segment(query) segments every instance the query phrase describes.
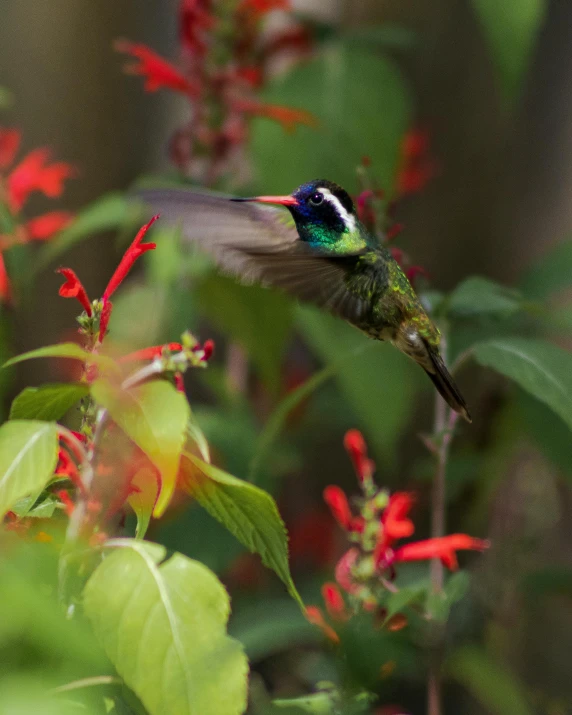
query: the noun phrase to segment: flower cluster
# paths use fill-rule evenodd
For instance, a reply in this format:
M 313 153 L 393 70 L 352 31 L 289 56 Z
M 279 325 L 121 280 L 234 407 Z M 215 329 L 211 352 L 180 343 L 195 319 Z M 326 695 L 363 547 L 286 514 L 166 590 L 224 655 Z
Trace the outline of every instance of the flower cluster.
M 358 216 L 368 229 L 376 235 L 382 243 L 386 244 L 395 259 L 401 265 L 410 281 L 414 283 L 419 276 L 429 277 L 426 269 L 418 265 L 412 265 L 408 256 L 402 249 L 393 245 L 393 241 L 403 230 L 403 224 L 394 222 L 393 218 L 398 202 L 408 195 L 422 191 L 436 173 L 436 165 L 429 153 L 429 137 L 427 131 L 420 129 L 415 129 L 406 133 L 401 144 L 400 160 L 392 199 L 386 203 L 385 193 L 375 182 L 369 171 L 371 163 L 369 157 L 364 157 L 358 173 L 362 189 L 356 200 Z
M 184 96 L 189 102 L 190 120 L 174 134 L 170 147 L 171 159 L 182 172 L 205 185 L 212 185 L 242 165 L 244 158 L 242 150 L 248 134 L 248 119 L 254 116 L 263 116 L 278 122 L 289 132 L 298 124 L 316 125 L 314 117 L 305 111 L 266 103 L 257 99 L 256 93 L 264 83 L 269 64 L 279 55 L 297 56 L 309 52 L 310 37 L 302 27 L 295 25 L 267 37 L 261 31 L 264 17 L 273 10 L 289 10 L 288 0 L 233 0 L 223 3 L 215 3 L 210 0 L 180 0 L 179 17 L 181 56 L 176 66 L 145 45 L 124 40 L 118 40 L 115 47 L 135 60 L 126 66 L 126 72 L 145 77 L 144 89 L 150 92 L 165 88 Z
M 352 461 L 361 489 L 361 497 L 354 499 L 357 509 L 353 510 L 344 491 L 336 486 L 327 486 L 324 492 L 324 499 L 337 523 L 345 530 L 352 545 L 339 560 L 335 569 L 336 584 L 326 583 L 321 591 L 330 620 L 340 623 L 349 619 L 350 613 L 342 592 L 346 594 L 352 609 L 362 608 L 368 611 L 380 611 L 383 617 L 387 595 L 399 591 L 394 582 L 395 568 L 399 563 L 439 558 L 448 569 L 458 569 L 457 552 L 461 550 L 484 551 L 490 542 L 461 533 L 418 541 L 399 543 L 414 535 L 415 527 L 410 515 L 415 502 L 414 496 L 407 492 L 390 493 L 377 487 L 373 479 L 374 465 L 368 455 L 363 436 L 356 430 L 351 430 L 345 436 L 344 445 Z M 336 643 L 339 639 L 337 633 L 326 620 L 320 608 L 312 606 L 307 609 L 307 617 L 313 623 L 321 627 L 327 637 Z M 407 625 L 405 619 L 398 613 L 385 624 L 392 631 Z
M 73 215 L 65 211 L 53 211 L 28 220 L 23 217 L 22 211 L 31 194 L 38 192 L 50 198 L 57 198 L 63 193 L 65 181 L 75 175 L 75 169 L 69 164 L 62 162 L 51 162 L 49 149 L 43 148 L 36 149 L 27 154 L 19 163 L 14 164 L 21 142 L 21 133 L 15 129 L 0 128 L 0 299 L 7 302 L 11 296 L 11 287 L 3 255 L 5 251 L 16 245 L 36 241 L 46 241 L 54 236 L 71 222 Z

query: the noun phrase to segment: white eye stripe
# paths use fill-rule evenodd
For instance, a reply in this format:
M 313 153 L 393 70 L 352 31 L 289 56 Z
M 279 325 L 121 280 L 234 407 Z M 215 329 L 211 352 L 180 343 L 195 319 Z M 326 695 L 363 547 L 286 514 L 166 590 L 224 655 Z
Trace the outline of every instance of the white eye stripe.
M 335 207 L 337 213 L 343 221 L 348 231 L 354 231 L 356 224 L 355 217 L 347 211 L 338 198 L 327 188 L 319 188 L 318 191 L 323 195 L 325 200 Z

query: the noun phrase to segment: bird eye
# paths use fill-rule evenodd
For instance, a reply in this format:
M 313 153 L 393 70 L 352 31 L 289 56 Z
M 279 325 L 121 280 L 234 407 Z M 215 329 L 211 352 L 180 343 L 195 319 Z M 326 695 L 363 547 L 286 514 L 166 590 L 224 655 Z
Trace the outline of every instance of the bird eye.
M 315 192 L 309 199 L 309 203 L 315 206 L 319 205 L 323 202 L 324 198 L 322 193 L 320 192 Z

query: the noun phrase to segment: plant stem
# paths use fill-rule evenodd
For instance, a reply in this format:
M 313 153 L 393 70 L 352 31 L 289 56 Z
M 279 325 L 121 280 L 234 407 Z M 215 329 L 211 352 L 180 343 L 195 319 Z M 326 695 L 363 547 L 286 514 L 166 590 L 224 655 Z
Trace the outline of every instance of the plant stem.
M 446 470 L 450 446 L 457 417 L 456 413 L 449 409 L 447 405 L 440 395 L 436 393 L 435 404 L 433 437 L 432 442 L 438 446 L 435 452 L 436 464 L 432 488 L 431 507 L 431 537 L 436 538 L 443 537 L 445 533 L 446 485 Z M 433 651 L 431 655 L 428 675 L 427 708 L 428 715 L 441 715 L 442 710 L 441 665 L 441 634 L 436 633 L 436 642 L 432 644 Z M 430 573 L 431 589 L 434 594 L 439 594 L 443 591 L 444 579 L 444 568 L 442 562 L 438 559 L 432 559 L 430 565 Z M 444 361 L 446 358 L 446 340 L 444 335 L 441 342 L 441 349 Z

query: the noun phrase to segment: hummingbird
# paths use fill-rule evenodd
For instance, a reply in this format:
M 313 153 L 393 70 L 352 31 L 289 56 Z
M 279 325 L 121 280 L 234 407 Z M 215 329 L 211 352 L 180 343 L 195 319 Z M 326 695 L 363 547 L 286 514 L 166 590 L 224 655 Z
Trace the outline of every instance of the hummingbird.
M 137 192 L 142 199 L 171 222 L 180 224 L 184 237 L 209 252 L 222 270 L 247 283 L 255 282 L 279 288 L 302 301 L 312 303 L 345 320 L 372 338 L 389 342 L 423 368 L 447 404 L 467 421 L 472 422 L 467 405 L 440 354 L 440 331 L 428 315 L 405 273 L 389 251 L 359 220 L 352 198 L 343 188 L 331 181 L 321 179 L 304 183 L 289 195 L 239 198 L 182 189 L 145 189 Z

